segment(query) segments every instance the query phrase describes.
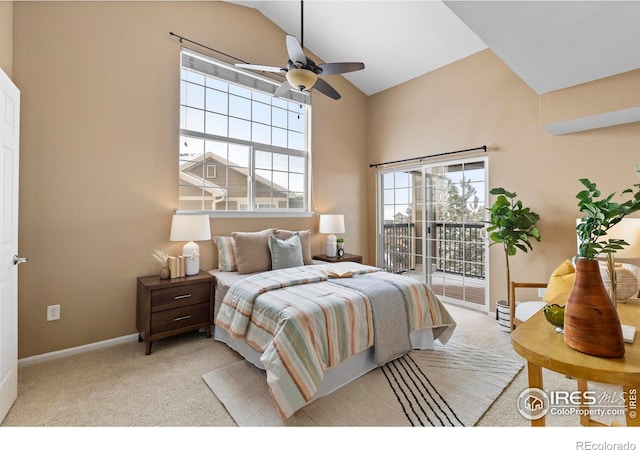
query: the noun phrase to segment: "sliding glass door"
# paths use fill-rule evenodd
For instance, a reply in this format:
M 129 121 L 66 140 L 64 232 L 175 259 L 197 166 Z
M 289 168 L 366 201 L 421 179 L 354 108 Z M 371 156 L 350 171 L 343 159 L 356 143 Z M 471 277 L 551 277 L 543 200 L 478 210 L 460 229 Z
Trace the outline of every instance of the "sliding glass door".
M 379 172 L 378 219 L 378 265 L 387 271 L 417 277 L 428 283 L 440 299 L 480 309 L 487 309 L 486 256 L 487 243 L 484 223 L 486 207 L 486 158 L 478 158 L 399 169 L 384 170 Z

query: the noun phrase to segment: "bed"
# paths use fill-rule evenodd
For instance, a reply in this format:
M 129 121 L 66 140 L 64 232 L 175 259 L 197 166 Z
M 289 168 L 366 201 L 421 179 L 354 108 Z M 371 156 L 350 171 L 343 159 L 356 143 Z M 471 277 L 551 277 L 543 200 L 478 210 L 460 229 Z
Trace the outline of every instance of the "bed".
M 211 270 L 216 279 L 214 311 L 215 321 L 214 339 L 225 343 L 257 367 L 265 371 L 268 385 L 278 411 L 283 418 L 289 417 L 310 402 L 332 392 L 371 370 L 414 349 L 433 349 L 435 339 L 445 344 L 453 334 L 456 324 L 444 306 L 427 285 L 410 277 L 387 273 L 376 267 L 350 262 L 322 264 L 316 263 L 243 274 L 236 271 Z

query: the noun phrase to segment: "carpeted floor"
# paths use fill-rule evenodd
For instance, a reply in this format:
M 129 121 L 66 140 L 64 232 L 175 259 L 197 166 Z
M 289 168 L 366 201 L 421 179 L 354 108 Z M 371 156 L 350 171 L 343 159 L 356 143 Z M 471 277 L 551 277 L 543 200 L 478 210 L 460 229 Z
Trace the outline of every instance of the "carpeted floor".
M 213 370 L 202 377 L 239 426 L 469 426 L 473 426 L 524 365 L 520 358 L 498 355 L 490 350 L 472 347 L 466 344 L 458 344 L 454 339 L 446 345 L 437 344 L 434 350 L 415 351 L 359 378 L 329 395 L 316 400 L 285 420 L 280 418 L 270 396 L 264 372 L 243 361 Z
M 18 398 L 2 423 L 2 427 L 97 427 L 120 426 L 138 427 L 211 426 L 232 427 L 236 424 L 221 402 L 214 396 L 202 378 L 203 374 L 238 362 L 242 359 L 224 344 L 205 338 L 203 333 L 190 333 L 154 342 L 152 355 L 144 356 L 144 343 L 132 342 L 19 369 L 18 380 Z M 450 305 L 446 306 L 459 324 L 454 335 L 456 344 L 481 348 L 498 355 L 508 355 L 519 358 L 511 348 L 510 335 L 499 330 L 495 320 L 486 314 Z M 526 370 L 522 370 L 478 421 L 475 426 L 512 426 L 529 427 L 529 422 L 519 414 L 516 408 L 516 399 L 527 386 Z M 545 386 L 575 390 L 575 382 L 552 372 L 544 371 Z M 547 417 L 547 426 L 577 426 L 577 416 Z

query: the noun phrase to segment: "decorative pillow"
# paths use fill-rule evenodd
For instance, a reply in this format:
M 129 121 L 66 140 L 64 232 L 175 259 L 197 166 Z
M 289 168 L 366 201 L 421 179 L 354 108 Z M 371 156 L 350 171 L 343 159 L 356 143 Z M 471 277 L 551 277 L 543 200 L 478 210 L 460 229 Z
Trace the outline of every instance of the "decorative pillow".
M 229 237 L 215 236 L 213 239 L 217 247 L 218 253 L 218 270 L 225 272 L 234 272 L 238 270 L 237 265 L 236 256 L 235 241 L 233 237 Z
M 553 271 L 548 282 L 546 291 L 543 299 L 546 303 L 564 305 L 573 286 L 575 278 L 575 268 L 570 260 L 566 260 Z
M 294 233 L 292 236 L 285 240 L 281 240 L 272 235 L 269 238 L 269 247 L 271 254 L 272 268 L 273 270 L 286 268 L 303 266 L 304 264 L 302 253 L 301 241 L 298 233 Z
M 239 274 L 246 274 L 271 270 L 271 256 L 269 248 L 269 238 L 273 233 L 273 229 L 269 228 L 258 232 L 233 232 L 232 236 L 235 241 L 237 266 Z
M 274 233 L 275 237 L 281 240 L 285 240 L 292 236 L 294 233 L 298 233 L 301 243 L 303 260 L 305 265 L 309 265 L 314 264 L 312 259 L 311 248 L 311 230 L 293 231 L 276 229 Z

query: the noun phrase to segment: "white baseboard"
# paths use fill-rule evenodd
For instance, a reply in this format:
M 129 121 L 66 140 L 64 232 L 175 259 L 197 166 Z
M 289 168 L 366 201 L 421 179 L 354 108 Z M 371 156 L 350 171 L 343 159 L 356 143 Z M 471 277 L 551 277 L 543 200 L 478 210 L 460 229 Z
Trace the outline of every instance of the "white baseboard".
M 98 342 L 71 348 L 25 358 L 18 360 L 18 368 L 24 367 L 48 361 L 50 361 L 103 348 L 128 342 L 135 340 L 138 341 L 138 333 L 133 334 Z

